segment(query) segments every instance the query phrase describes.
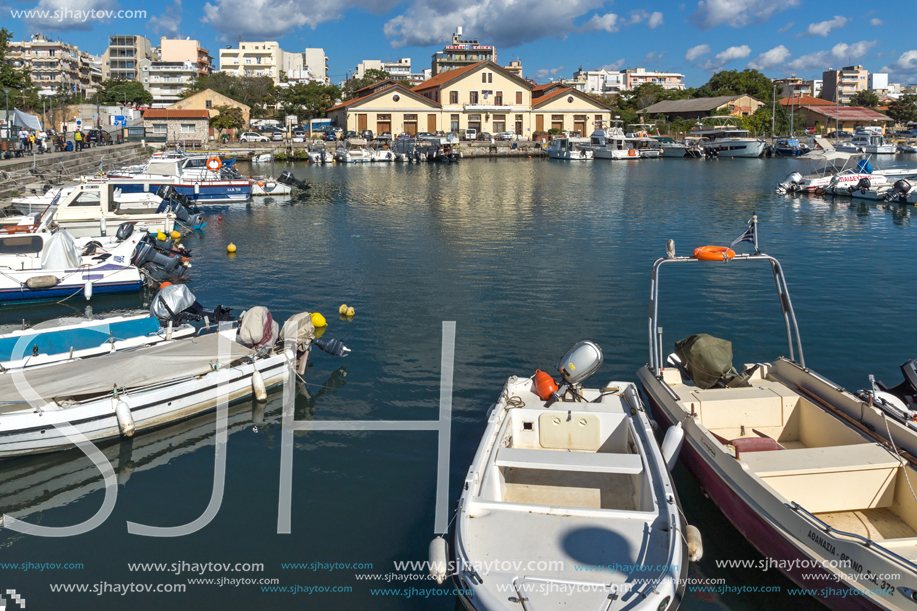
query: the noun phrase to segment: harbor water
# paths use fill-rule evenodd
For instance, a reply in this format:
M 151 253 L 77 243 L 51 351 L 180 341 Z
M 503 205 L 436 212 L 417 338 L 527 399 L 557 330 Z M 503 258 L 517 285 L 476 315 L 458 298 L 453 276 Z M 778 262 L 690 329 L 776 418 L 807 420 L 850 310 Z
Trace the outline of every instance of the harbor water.
M 723 159 L 569 163 L 544 160 L 465 160 L 459 164 L 277 165 L 312 183 L 310 192 L 290 199 L 208 207 L 206 229 L 184 240 L 194 254 L 190 287 L 201 303 L 238 308 L 265 305 L 279 322 L 302 310 L 321 312 L 330 322 L 324 337 L 341 339 L 353 352 L 342 360 L 315 351 L 296 402 L 297 420 L 437 420 L 439 412 L 443 321 L 456 321 L 450 476 L 450 514 L 486 423 L 486 413 L 509 376 L 546 371 L 578 340 L 594 340 L 604 350 L 604 365 L 586 385 L 631 380 L 648 359 L 647 317 L 651 265 L 672 238 L 680 256 L 702 245 L 728 245 L 758 213 L 760 249 L 782 261 L 795 307 L 808 366 L 850 390 L 867 386 L 869 373 L 890 384 L 900 381 L 898 365 L 917 351 L 913 311 L 917 208 L 832 197 L 774 194 L 774 187 L 794 168 L 787 159 Z M 216 518 L 193 534 L 168 539 L 129 535 L 127 521 L 165 527 L 196 521 L 210 504 L 214 473 L 214 416 L 208 415 L 103 447 L 119 477 L 117 504 L 105 523 L 77 537 L 41 538 L 0 529 L 0 563 L 78 563 L 75 569 L 0 570 L 0 586 L 22 593 L 31 609 L 198 609 L 241 608 L 452 611 L 458 600 L 429 580 L 408 580 L 395 562 L 426 560 L 434 528 L 437 452 L 435 431 L 297 432 L 294 439 L 291 534 L 277 534 L 281 453 L 280 398 L 272 393 L 262 417 L 249 401 L 231 408 L 224 495 Z M 731 340 L 737 365 L 788 355 L 772 274 L 765 266 L 725 265 L 663 270 L 660 315 L 666 352 L 679 339 L 701 331 Z M 698 526 L 704 538 L 704 559 L 691 568 L 692 579 L 722 587 L 687 592 L 682 609 L 767 609 L 786 602 L 791 583 L 774 568 L 717 566 L 717 561 L 764 560 L 724 518 L 680 464 L 674 474 L 688 521 Z M 0 462 L 0 511 L 43 526 L 65 526 L 86 520 L 99 509 L 104 495 L 101 477 L 79 450 Z M 2 308 L 0 323 L 32 322 L 85 310 L 75 299 L 61 304 Z M 120 593 L 102 584 L 186 585 L 185 592 Z M 148 296 L 93 300 L 94 309 L 140 307 Z M 86 593 L 54 592 L 50 584 L 88 584 Z M 796 609 L 821 608 L 812 598 L 796 597 L 790 603 Z M 343 302 L 357 310 L 353 321 L 340 320 L 336 312 Z M 914 165 L 917 159 L 900 156 L 892 163 Z M 264 583 L 295 589 L 270 592 Z

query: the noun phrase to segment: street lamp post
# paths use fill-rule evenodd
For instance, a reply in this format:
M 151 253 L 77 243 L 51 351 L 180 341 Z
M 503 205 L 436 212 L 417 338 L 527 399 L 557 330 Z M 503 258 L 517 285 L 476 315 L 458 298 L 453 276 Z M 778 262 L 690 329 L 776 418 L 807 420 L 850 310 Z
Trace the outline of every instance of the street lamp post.
M 7 135 L 7 140 L 8 142 L 11 134 L 11 126 L 9 120 L 9 93 L 12 89 L 4 86 L 3 91 L 6 99 L 5 108 L 4 127 L 6 131 Z

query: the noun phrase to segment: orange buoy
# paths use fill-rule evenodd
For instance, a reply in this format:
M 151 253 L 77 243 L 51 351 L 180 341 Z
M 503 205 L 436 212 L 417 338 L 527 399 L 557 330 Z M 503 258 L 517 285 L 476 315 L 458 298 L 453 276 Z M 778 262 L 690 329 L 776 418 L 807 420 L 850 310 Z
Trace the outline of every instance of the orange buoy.
M 534 378 L 536 392 L 541 399 L 546 401 L 550 398 L 552 394 L 558 390 L 558 387 L 552 377 L 548 374 L 540 370 L 536 370 Z
M 170 286 L 173 284 L 170 282 L 163 282 L 160 286 L 159 288 L 162 289 L 168 286 Z
M 735 256 L 735 252 L 731 248 L 716 246 L 703 246 L 694 250 L 693 255 L 696 259 L 708 261 L 723 261 L 731 259 Z
M 257 184 L 260 187 L 264 187 L 264 182 L 262 181 L 258 181 Z

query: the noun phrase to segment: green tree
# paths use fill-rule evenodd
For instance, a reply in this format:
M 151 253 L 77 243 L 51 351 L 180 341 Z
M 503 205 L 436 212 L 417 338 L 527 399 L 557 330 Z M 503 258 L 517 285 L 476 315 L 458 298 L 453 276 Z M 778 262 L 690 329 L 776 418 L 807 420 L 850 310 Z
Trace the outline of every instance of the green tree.
M 367 69 L 362 78 L 352 78 L 345 82 L 342 89 L 343 99 L 345 100 L 353 98 L 356 91 L 380 81 L 390 78 L 390 73 L 376 69 Z
M 917 122 L 917 94 L 905 94 L 890 103 L 886 114 L 898 124 L 904 125 L 910 122 Z
M 93 97 L 93 101 L 100 104 L 120 105 L 125 104 L 151 105 L 153 102 L 153 97 L 151 93 L 143 88 L 143 84 L 135 80 L 127 80 L 116 78 L 112 78 L 102 82 L 97 92 Z
M 220 113 L 210 118 L 209 123 L 210 127 L 218 129 L 221 135 L 225 129 L 239 129 L 245 127 L 245 123 L 242 109 L 225 105 L 221 105 L 214 108 Z
M 244 76 L 240 77 L 224 72 L 217 72 L 200 78 L 190 87 L 183 92 L 183 97 L 187 97 L 196 93 L 209 89 L 221 94 L 237 102 L 242 103 L 252 108 L 252 116 L 257 117 L 274 116 L 273 108 L 277 100 L 277 92 L 272 78 L 264 76 L 258 77 Z
M 722 71 L 714 74 L 708 82 L 694 92 L 694 97 L 710 97 L 724 95 L 749 95 L 763 102 L 771 99 L 773 95 L 773 82 L 759 71 L 751 69 L 747 69 L 740 71 L 736 70 Z
M 37 91 L 32 82 L 29 72 L 24 68 L 14 66 L 12 62 L 5 59 L 9 49 L 9 42 L 14 35 L 4 28 L 0 28 L 0 87 L 12 89 L 9 96 L 10 108 L 17 107 L 24 110 L 33 110 L 41 107 Z M 7 103 L 4 95 L 3 104 Z
M 860 90 L 852 97 L 849 106 L 857 106 L 870 108 L 874 108 L 880 105 L 880 101 L 878 97 L 875 93 L 868 90 Z
M 307 83 L 296 83 L 278 93 L 284 115 L 296 114 L 300 122 L 307 122 L 314 118 L 324 117 L 328 110 L 335 105 L 336 101 L 341 98 L 341 91 L 338 87 L 314 82 Z

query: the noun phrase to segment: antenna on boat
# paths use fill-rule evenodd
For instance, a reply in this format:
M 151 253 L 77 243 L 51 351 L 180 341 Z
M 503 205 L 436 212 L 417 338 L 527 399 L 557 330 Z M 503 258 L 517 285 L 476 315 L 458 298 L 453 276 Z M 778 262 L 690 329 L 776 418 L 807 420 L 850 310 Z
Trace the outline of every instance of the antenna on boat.
M 757 227 L 758 221 L 756 212 L 753 212 L 752 219 L 751 217 L 750 224 L 752 229 L 752 233 L 754 238 L 754 244 L 755 254 L 760 254 L 760 251 L 758 243 L 758 238 Z

